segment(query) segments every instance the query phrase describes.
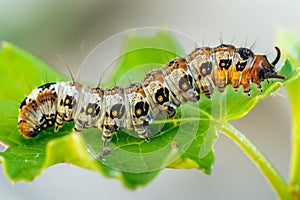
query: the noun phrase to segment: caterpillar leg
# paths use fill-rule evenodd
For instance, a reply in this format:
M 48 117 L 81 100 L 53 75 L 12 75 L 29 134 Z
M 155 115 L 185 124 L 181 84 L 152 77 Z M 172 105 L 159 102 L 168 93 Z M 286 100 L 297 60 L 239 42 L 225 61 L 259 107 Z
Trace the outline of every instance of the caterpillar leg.
M 115 127 L 111 126 L 105 126 L 103 129 L 102 139 L 103 141 L 103 146 L 107 146 L 109 142 L 111 139 L 113 133 L 116 132 Z M 134 127 L 134 129 L 137 133 L 139 137 L 145 139 L 148 143 L 150 140 L 150 139 L 147 134 L 147 132 L 144 127 L 143 125 L 138 125 Z M 112 150 L 108 147 L 104 147 L 102 151 L 97 154 L 96 159 L 100 159 L 104 156 L 109 154 L 111 151 Z M 112 130 L 114 131 L 109 131 Z
M 134 129 L 136 133 L 137 133 L 139 137 L 145 139 L 148 143 L 150 140 L 150 138 L 149 138 L 146 130 L 144 125 L 137 125 L 133 127 L 135 128 Z
M 263 92 L 263 90 L 261 84 L 259 80 L 258 79 L 255 83 L 258 89 L 260 89 L 261 92 Z
M 57 132 L 58 132 L 58 131 L 63 125 L 64 120 L 62 115 L 59 113 L 57 113 L 56 118 L 54 131 Z
M 97 154 L 98 155 L 94 158 L 99 159 L 100 159 L 104 156 L 109 154 L 111 151 L 111 149 L 107 147 L 106 147 L 104 148 L 103 149 L 103 150 Z
M 168 106 L 166 110 L 167 114 L 169 118 L 174 117 L 176 114 L 176 108 L 172 107 L 173 106 Z
M 103 142 L 103 146 L 107 146 L 109 142 L 111 139 L 111 133 L 110 135 L 108 134 L 104 134 L 103 132 L 102 138 Z
M 103 145 L 106 146 L 107 146 L 110 140 L 111 140 L 112 134 L 118 130 L 119 129 L 118 126 L 114 125 L 104 125 L 102 131 L 102 135 Z

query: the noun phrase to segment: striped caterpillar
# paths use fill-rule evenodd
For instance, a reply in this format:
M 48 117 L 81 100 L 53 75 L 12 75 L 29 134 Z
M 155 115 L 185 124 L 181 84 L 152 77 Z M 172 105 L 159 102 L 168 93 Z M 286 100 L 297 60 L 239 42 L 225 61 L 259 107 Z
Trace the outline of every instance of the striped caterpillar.
M 163 68 L 154 70 L 146 74 L 143 80 L 139 82 L 135 82 L 126 87 L 119 86 L 115 86 L 105 89 L 98 87 L 85 86 L 76 82 L 61 82 L 47 83 L 33 90 L 23 101 L 20 106 L 18 120 L 18 127 L 20 131 L 24 136 L 29 138 L 34 137 L 41 131 L 55 125 L 54 129 L 56 133 L 65 121 L 75 120 L 74 131 L 79 132 L 85 128 L 94 127 L 98 127 L 102 132 L 102 138 L 105 146 L 110 141 L 112 134 L 121 128 L 132 129 L 142 138 L 148 141 L 150 140 L 147 133 L 146 128 L 157 116 L 164 115 L 171 117 L 176 114 L 176 108 L 182 104 L 188 102 L 195 102 L 199 100 L 201 92 L 209 99 L 213 93 L 215 87 L 222 93 L 227 85 L 231 84 L 236 91 L 242 86 L 244 92 L 250 96 L 250 84 L 254 83 L 261 89 L 261 82 L 270 79 L 284 79 L 286 78 L 276 73 L 275 66 L 280 58 L 280 50 L 276 46 L 277 56 L 271 64 L 265 55 L 255 55 L 250 49 L 244 48 L 235 48 L 233 45 L 223 44 L 214 48 L 206 47 L 197 48 L 184 58 L 177 58 L 171 61 Z

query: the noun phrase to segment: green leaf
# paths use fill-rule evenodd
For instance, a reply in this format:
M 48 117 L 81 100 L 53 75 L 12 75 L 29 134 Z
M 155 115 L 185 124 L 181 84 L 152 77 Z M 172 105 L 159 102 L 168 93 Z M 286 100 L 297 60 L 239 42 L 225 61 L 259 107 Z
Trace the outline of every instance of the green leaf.
M 238 119 L 246 114 L 261 100 L 276 91 L 282 84 L 277 82 L 263 83 L 263 94 L 253 85 L 250 98 L 241 91 L 236 92 L 229 86 L 224 93 L 215 92 L 211 99 L 207 99 L 202 94 L 199 103 L 188 103 L 180 107 L 175 118 L 168 119 L 161 117 L 155 120 L 149 127 L 152 140 L 148 143 L 138 137 L 132 132 L 122 130 L 115 134 L 109 144 L 112 152 L 101 158 L 100 162 L 93 158 L 103 149 L 100 130 L 96 129 L 88 129 L 79 134 L 71 134 L 73 123 L 66 123 L 58 133 L 54 134 L 53 129 L 47 129 L 33 139 L 25 139 L 17 130 L 18 105 L 32 89 L 46 82 L 65 81 L 66 78 L 58 74 L 32 56 L 12 45 L 4 42 L 0 52 L 0 84 L 5 87 L 0 93 L 0 141 L 10 146 L 6 151 L 0 152 L 0 156 L 7 174 L 12 181 L 24 180 L 31 181 L 47 167 L 57 163 L 66 162 L 100 172 L 106 176 L 119 178 L 127 187 L 134 188 L 146 184 L 154 178 L 164 167 L 189 169 L 194 168 L 200 169 L 205 173 L 210 174 L 214 160 L 213 147 L 218 136 L 216 131 L 221 130 L 228 120 Z M 114 72 L 111 81 L 105 85 L 121 84 L 128 85 L 128 80 L 141 80 L 145 73 L 154 68 L 159 68 L 175 57 L 184 56 L 182 48 L 171 34 L 167 30 L 162 30 L 153 36 L 143 36 L 132 34 L 128 36 L 123 49 L 123 55 Z M 287 83 L 293 76 L 293 70 L 287 70 L 289 64 L 285 64 L 282 71 L 288 78 L 283 84 Z

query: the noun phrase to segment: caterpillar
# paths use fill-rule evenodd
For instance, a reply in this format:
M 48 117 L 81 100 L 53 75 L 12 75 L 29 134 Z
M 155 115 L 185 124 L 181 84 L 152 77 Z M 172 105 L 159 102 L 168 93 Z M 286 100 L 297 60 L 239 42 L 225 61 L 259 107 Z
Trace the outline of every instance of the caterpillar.
M 166 64 L 163 68 L 154 70 L 146 74 L 143 80 L 139 82 L 135 82 L 126 87 L 120 86 L 115 86 L 105 89 L 99 87 L 85 86 L 76 82 L 59 82 L 47 83 L 33 90 L 23 101 L 20 106 L 18 120 L 18 126 L 19 130 L 25 137 L 30 138 L 34 137 L 46 128 L 54 126 L 55 133 L 62 127 L 64 122 L 75 120 L 74 131 L 79 132 L 86 128 L 95 127 L 99 128 L 102 132 L 102 137 L 105 147 L 109 142 L 113 133 L 117 132 L 120 128 L 132 129 L 137 133 L 140 138 L 150 141 L 146 129 L 149 124 L 158 116 L 163 115 L 170 117 L 176 115 L 176 108 L 185 103 L 199 101 L 201 92 L 209 99 L 216 88 L 222 93 L 227 85 L 231 85 L 236 91 L 242 86 L 243 92 L 250 96 L 250 87 L 251 83 L 256 84 L 258 88 L 262 89 L 261 82 L 270 79 L 285 79 L 285 77 L 276 73 L 275 66 L 279 61 L 281 54 L 279 48 L 275 47 L 277 55 L 271 64 L 265 55 L 256 55 L 250 49 L 242 47 L 238 48 L 228 44 L 222 44 L 216 47 L 205 47 L 197 48 L 185 57 L 175 59 Z

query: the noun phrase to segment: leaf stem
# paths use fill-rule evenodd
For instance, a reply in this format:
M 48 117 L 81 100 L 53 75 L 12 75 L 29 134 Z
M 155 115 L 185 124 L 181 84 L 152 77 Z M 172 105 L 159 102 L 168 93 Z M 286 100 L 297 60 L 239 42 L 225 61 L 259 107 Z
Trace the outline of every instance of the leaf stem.
M 292 196 L 286 183 L 279 173 L 276 170 L 270 162 L 257 147 L 246 138 L 244 134 L 243 134 L 229 123 L 227 123 L 222 127 L 221 131 L 227 136 L 233 140 L 252 160 L 262 172 L 269 181 L 274 188 L 278 195 L 281 199 L 292 199 Z

